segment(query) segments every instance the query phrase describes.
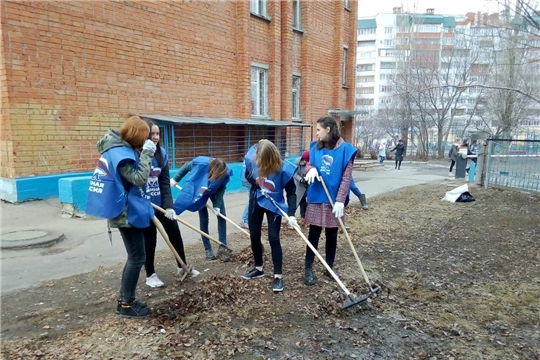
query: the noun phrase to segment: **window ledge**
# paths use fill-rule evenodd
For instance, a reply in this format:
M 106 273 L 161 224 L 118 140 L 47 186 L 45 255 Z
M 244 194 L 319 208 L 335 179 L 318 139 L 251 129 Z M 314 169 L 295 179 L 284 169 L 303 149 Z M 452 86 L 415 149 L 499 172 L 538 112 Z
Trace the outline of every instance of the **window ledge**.
M 348 7 L 344 7 L 345 10 L 349 12 L 351 12 L 351 9 Z
M 254 17 L 264 20 L 268 21 L 269 23 L 272 19 L 271 16 L 267 15 L 263 15 L 251 12 L 249 13 Z
M 297 28 L 293 27 L 293 32 L 298 32 L 296 33 L 304 34 L 305 32 L 305 30 L 300 28 Z
M 301 118 L 292 118 L 292 122 L 302 123 L 303 121 L 303 119 Z
M 266 116 L 252 115 L 251 119 L 254 120 L 272 120 L 271 116 Z
M 341 87 L 345 89 L 349 89 L 348 85 L 343 85 L 343 83 Z

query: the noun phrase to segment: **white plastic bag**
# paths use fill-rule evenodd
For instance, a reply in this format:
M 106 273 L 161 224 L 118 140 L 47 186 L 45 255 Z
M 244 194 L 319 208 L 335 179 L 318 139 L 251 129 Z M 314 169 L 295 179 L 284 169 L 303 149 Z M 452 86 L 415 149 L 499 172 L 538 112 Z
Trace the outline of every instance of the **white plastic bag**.
M 467 192 L 469 191 L 467 183 L 463 185 L 458 187 L 453 189 L 453 190 L 446 192 L 445 196 L 440 200 L 445 200 L 451 202 L 455 202 L 459 198 L 462 193 Z

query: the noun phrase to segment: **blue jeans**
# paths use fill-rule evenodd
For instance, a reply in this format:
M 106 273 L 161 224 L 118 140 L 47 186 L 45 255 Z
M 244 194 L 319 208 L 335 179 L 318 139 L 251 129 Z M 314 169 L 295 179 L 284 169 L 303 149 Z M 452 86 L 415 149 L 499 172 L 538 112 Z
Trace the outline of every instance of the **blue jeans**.
M 244 211 L 242 215 L 241 221 L 247 224 L 248 222 L 249 203 L 249 190 L 248 192 L 248 202 L 246 204 Z
M 199 220 L 200 230 L 209 235 L 209 219 L 208 210 L 205 205 L 199 212 Z M 227 237 L 226 220 L 218 216 L 217 218 L 218 226 L 218 239 L 222 244 L 227 245 Z M 201 236 L 205 250 L 208 250 L 212 248 L 210 241 L 207 237 L 201 235 Z M 221 214 L 226 216 L 225 207 L 224 201 L 220 208 Z M 210 200 L 214 201 L 215 197 L 211 195 Z
M 384 164 L 383 163 L 386 158 L 385 156 L 379 156 L 380 160 L 380 164 Z
M 135 293 L 141 269 L 145 262 L 146 257 L 145 250 L 145 245 L 143 233 L 143 229 L 129 227 L 131 228 L 118 228 L 124 243 L 128 257 L 123 270 L 120 291 L 120 299 L 126 303 L 130 303 L 135 300 Z

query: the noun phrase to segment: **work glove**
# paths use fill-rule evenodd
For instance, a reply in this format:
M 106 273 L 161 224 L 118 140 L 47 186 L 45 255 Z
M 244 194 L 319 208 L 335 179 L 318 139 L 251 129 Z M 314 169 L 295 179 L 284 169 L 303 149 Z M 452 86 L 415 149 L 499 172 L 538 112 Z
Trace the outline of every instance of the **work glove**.
M 344 212 L 344 203 L 340 202 L 336 202 L 334 205 L 332 212 L 334 214 L 336 218 L 340 218 L 343 216 Z
M 169 219 L 170 220 L 175 220 L 176 216 L 174 209 L 170 209 L 166 209 L 165 217 Z
M 314 167 L 310 169 L 306 175 L 305 178 L 308 184 L 310 184 L 314 182 L 319 176 L 317 169 Z
M 270 192 L 267 188 L 260 188 L 261 194 L 266 197 L 267 196 L 269 196 Z
M 220 214 L 220 208 L 218 208 L 214 207 L 212 210 L 213 214 L 217 216 Z
M 143 150 L 149 150 L 154 154 L 156 150 L 156 146 L 152 140 L 149 140 L 147 139 L 144 144 L 143 146 Z
M 170 186 L 172 187 L 174 187 L 179 183 L 173 179 L 175 178 L 171 178 L 170 181 Z
M 293 216 L 289 216 L 288 219 L 288 224 L 290 228 L 294 228 L 298 226 L 298 224 L 296 218 Z

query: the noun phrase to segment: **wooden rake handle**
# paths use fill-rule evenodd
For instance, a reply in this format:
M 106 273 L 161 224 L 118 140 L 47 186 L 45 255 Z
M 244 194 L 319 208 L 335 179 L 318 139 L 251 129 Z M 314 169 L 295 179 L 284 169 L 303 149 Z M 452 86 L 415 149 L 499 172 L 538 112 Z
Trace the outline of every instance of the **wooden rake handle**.
M 189 269 L 177 252 L 170 241 L 169 237 L 160 221 L 154 216 L 153 220 L 152 218 L 154 224 L 160 233 L 171 250 L 179 263 L 186 273 L 189 273 L 190 271 Z
M 217 239 L 204 232 L 188 223 L 179 217 L 177 216 L 174 218 L 179 222 L 185 226 L 198 233 L 206 237 L 210 240 L 222 246 L 231 251 L 233 251 Z M 164 209 L 152 203 L 152 207 L 165 214 L 166 212 Z
M 237 224 L 224 215 L 220 213 L 219 212 L 217 216 L 218 216 L 222 218 L 230 223 L 236 227 L 242 232 L 249 238 L 250 236 L 249 232 L 242 228 Z M 206 207 L 210 210 L 212 211 L 213 209 L 210 205 L 206 204 Z
M 347 296 L 351 295 L 350 291 L 346 288 L 337 275 L 311 243 L 309 241 L 298 226 L 294 226 L 295 230 L 299 234 L 306 244 L 314 253 L 334 279 L 346 294 Z M 280 212 L 284 218 L 288 221 L 289 217 L 279 206 L 274 199 L 269 196 L 265 195 L 274 205 Z
M 351 239 L 342 220 L 340 216 L 338 219 L 339 224 L 347 239 L 354 256 L 360 268 L 362 274 L 367 284 L 371 287 L 371 284 L 367 275 L 359 258 Z M 332 208 L 334 207 L 334 204 L 331 197 L 327 187 L 322 176 L 319 176 L 318 179 L 321 183 L 323 187 Z

